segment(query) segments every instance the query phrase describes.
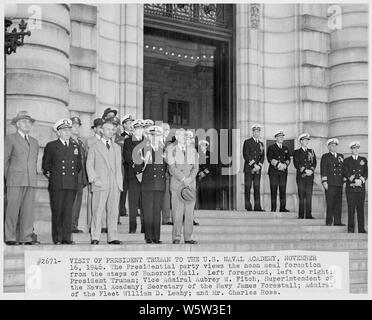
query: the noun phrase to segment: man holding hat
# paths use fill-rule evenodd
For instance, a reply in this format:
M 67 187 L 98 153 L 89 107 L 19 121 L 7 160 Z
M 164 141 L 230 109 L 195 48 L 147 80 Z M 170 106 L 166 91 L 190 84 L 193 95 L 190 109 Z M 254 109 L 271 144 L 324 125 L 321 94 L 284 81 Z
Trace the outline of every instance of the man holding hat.
M 133 130 L 134 130 L 131 138 L 125 140 L 124 145 L 124 150 L 125 172 L 128 172 L 128 191 L 129 213 L 129 233 L 136 233 L 137 225 L 137 216 L 141 193 L 140 183 L 143 164 L 141 159 L 142 151 L 140 144 L 144 142 L 143 132 L 143 128 L 144 124 L 143 120 L 139 119 L 132 122 Z M 143 218 L 143 214 L 141 214 L 141 223 Z M 143 228 L 143 222 L 142 225 Z
M 93 213 L 91 227 L 91 244 L 98 245 L 100 240 L 101 232 L 101 226 L 102 218 L 106 212 L 108 239 L 108 244 L 117 245 L 122 243 L 118 240 L 117 225 L 120 191 L 122 191 L 122 171 L 121 166 L 122 164 L 120 147 L 112 141 L 116 131 L 116 127 L 113 122 L 113 118 L 109 118 L 104 122 L 102 130 L 102 139 L 89 149 L 87 160 L 87 170 L 89 181 L 92 185 L 93 196 L 92 201 Z
M 368 163 L 366 158 L 359 155 L 360 142 L 358 141 L 350 142 L 351 156 L 345 159 L 344 164 L 344 176 L 346 179 L 346 195 L 348 206 L 348 233 L 354 233 L 355 225 L 355 209 L 357 212 L 358 233 L 366 233 L 364 225 L 364 214 L 365 192 L 365 187 L 368 176 Z
M 271 199 L 271 211 L 274 212 L 276 211 L 277 201 L 277 191 L 279 186 L 280 204 L 280 212 L 290 212 L 286 208 L 286 186 L 287 182 L 288 168 L 290 161 L 289 149 L 283 145 L 285 133 L 281 130 L 276 132 L 274 136 L 276 138 L 276 142 L 268 148 L 267 153 L 267 159 L 269 163 L 269 168 L 268 172 L 270 181 Z
M 250 195 L 252 183 L 253 181 L 254 199 L 254 211 L 264 211 L 261 207 L 260 198 L 260 188 L 261 172 L 265 155 L 264 154 L 264 146 L 263 142 L 259 139 L 261 131 L 262 126 L 258 124 L 254 124 L 252 127 L 252 137 L 244 141 L 243 149 L 244 167 L 245 198 L 245 209 L 248 211 L 252 211 L 252 207 L 250 199 Z
M 78 175 L 82 167 L 80 150 L 78 145 L 71 137 L 71 130 L 72 124 L 71 120 L 66 118 L 58 121 L 54 124 L 54 129 L 57 133 L 58 139 L 50 142 L 45 146 L 42 162 L 42 167 L 44 175 L 48 178 L 49 182 L 48 190 L 49 190 L 52 214 L 52 237 L 54 244 L 71 244 L 75 243 L 71 240 L 72 226 L 72 210 L 78 186 Z
M 35 244 L 32 239 L 34 218 L 35 187 L 37 186 L 37 162 L 39 147 L 38 141 L 29 135 L 35 119 L 30 116 L 27 111 L 20 111 L 11 121 L 18 131 L 5 137 L 4 148 L 4 165 L 5 183 L 7 188 L 6 193 L 7 200 L 4 225 L 5 241 L 7 245 L 15 245 L 18 243 Z M 19 225 L 19 230 L 17 233 L 17 225 Z
M 295 150 L 293 158 L 294 165 L 296 169 L 296 180 L 298 188 L 299 204 L 299 219 L 313 219 L 311 212 L 312 208 L 312 198 L 314 175 L 315 170 L 317 163 L 316 157 L 314 151 L 307 147 L 311 136 L 307 133 L 303 133 L 298 138 L 301 146 L 299 149 Z
M 124 169 L 123 167 L 124 174 L 123 187 L 123 192 L 121 192 L 120 201 L 119 215 L 122 216 L 128 216 L 126 208 L 126 203 L 128 187 L 129 181 L 128 182 L 128 177 L 127 166 L 125 166 L 124 155 L 124 146 L 122 151 L 123 157 L 122 157 Z M 121 135 L 123 138 L 123 142 L 125 145 L 125 140 L 132 137 L 132 124 L 134 120 L 132 116 L 128 114 L 123 117 L 122 123 L 124 131 Z
M 321 179 L 325 192 L 327 205 L 326 214 L 326 225 L 331 227 L 332 223 L 336 226 L 346 226 L 341 222 L 342 204 L 342 197 L 344 178 L 343 176 L 344 158 L 342 154 L 336 152 L 336 147 L 339 143 L 338 139 L 332 138 L 327 141 L 327 145 L 330 152 L 322 155 L 320 167 Z
M 176 131 L 176 144 L 169 147 L 167 151 L 167 159 L 169 167 L 169 171 L 171 176 L 170 187 L 172 195 L 172 204 L 173 224 L 172 239 L 174 244 L 178 244 L 180 243 L 183 220 L 184 220 L 184 242 L 190 244 L 196 244 L 197 242 L 191 239 L 193 228 L 193 221 L 195 202 L 196 176 L 199 169 L 198 155 L 193 145 L 187 146 L 186 139 L 186 132 L 183 128 Z
M 141 185 L 141 197 L 145 228 L 145 239 L 146 243 L 161 243 L 160 238 L 161 212 L 165 188 L 165 182 L 166 164 L 164 160 L 164 152 L 162 144 L 163 134 L 162 128 L 158 126 L 150 126 L 148 129 L 150 144 L 144 148 L 144 165 L 142 171 L 143 173 Z
M 80 117 L 73 117 L 70 119 L 72 123 L 71 133 L 71 137 L 79 147 L 80 151 L 82 167 L 78 175 L 78 186 L 76 196 L 73 207 L 72 212 L 73 216 L 72 223 L 72 233 L 82 233 L 83 231 L 78 229 L 78 226 L 82 201 L 83 191 L 84 187 L 88 185 L 88 180 L 86 170 L 86 162 L 87 152 L 85 144 L 81 138 L 80 132 L 81 122 Z

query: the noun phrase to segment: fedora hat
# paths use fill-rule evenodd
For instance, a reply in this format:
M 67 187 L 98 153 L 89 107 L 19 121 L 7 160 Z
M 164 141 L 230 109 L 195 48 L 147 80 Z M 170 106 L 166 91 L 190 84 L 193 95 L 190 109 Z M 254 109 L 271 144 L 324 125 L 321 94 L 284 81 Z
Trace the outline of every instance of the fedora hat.
M 35 122 L 35 119 L 32 118 L 27 111 L 19 111 L 17 115 L 11 120 L 11 124 L 15 125 L 17 122 L 18 121 L 24 119 L 30 120 L 31 122 Z
M 195 200 L 195 190 L 193 187 L 189 186 L 182 185 L 178 188 L 177 193 L 178 199 L 185 203 L 189 203 Z

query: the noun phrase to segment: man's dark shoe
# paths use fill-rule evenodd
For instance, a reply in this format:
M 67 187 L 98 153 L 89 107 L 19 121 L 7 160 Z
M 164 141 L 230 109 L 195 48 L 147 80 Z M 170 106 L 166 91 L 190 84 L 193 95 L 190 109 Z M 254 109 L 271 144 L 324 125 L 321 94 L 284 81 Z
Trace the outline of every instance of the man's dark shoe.
M 98 245 L 99 243 L 99 241 L 97 240 L 92 240 L 91 243 L 93 245 Z
M 159 240 L 153 240 L 152 242 L 155 244 L 160 244 L 163 242 Z
M 151 244 L 153 241 L 149 239 L 146 239 L 146 243 L 149 244 Z
M 169 225 L 173 225 L 173 222 L 168 222 L 165 224 Z
M 129 234 L 135 234 L 137 232 L 135 231 L 129 231 Z
M 15 245 L 19 244 L 15 241 L 6 241 L 6 243 L 5 241 L 6 245 L 13 246 L 11 245 Z
M 73 232 L 71 233 L 76 233 L 74 234 L 81 233 L 85 233 L 81 230 L 79 229 L 75 229 L 71 231 Z
M 291 212 L 287 209 L 281 209 L 280 212 Z
M 122 243 L 123 242 L 118 240 L 114 240 L 109 242 L 107 242 L 111 245 L 121 245 Z
M 180 240 L 173 240 L 173 244 L 180 244 Z
M 345 224 L 341 223 L 337 224 L 334 224 L 334 226 L 347 226 Z
M 185 241 L 185 244 L 197 244 L 197 241 L 193 240 L 188 240 L 190 241 Z
M 75 242 L 70 240 L 64 240 L 60 243 L 67 245 L 71 245 L 75 244 Z
M 258 212 L 262 212 L 266 211 L 261 208 L 253 210 Z
M 53 245 L 60 245 L 62 243 L 58 241 L 53 243 L 55 244 Z
M 102 228 L 101 231 L 101 233 L 107 233 L 108 231 L 108 229 L 106 228 Z
M 362 231 L 358 231 L 358 233 L 367 234 L 367 231 L 365 230 L 360 230 Z
M 200 224 L 194 220 L 193 219 L 193 224 L 194 226 L 198 226 Z
M 38 241 L 28 241 L 30 242 L 25 242 L 24 245 L 38 245 L 41 243 Z

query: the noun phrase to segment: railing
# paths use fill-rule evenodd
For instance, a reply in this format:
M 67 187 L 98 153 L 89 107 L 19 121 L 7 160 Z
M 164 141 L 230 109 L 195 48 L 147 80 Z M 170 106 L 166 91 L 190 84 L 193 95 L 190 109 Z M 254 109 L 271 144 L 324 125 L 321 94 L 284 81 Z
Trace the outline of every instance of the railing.
M 144 12 L 145 16 L 156 17 L 178 21 L 183 21 L 187 23 L 194 23 L 214 28 L 232 28 L 232 5 L 214 4 L 144 4 Z

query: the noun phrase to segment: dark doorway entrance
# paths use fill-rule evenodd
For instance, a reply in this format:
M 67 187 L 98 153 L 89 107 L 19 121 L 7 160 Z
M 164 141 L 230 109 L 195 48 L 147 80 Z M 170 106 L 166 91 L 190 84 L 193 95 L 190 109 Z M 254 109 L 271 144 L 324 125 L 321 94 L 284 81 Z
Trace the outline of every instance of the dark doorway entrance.
M 186 22 L 170 21 L 165 22 L 161 19 L 157 20 L 151 15 L 146 20 L 146 9 L 145 11 L 144 50 L 144 117 L 169 123 L 172 128 L 208 129 L 214 128 L 218 130 L 234 128 L 235 120 L 232 99 L 232 34 L 228 33 L 222 35 L 210 29 L 196 32 Z M 216 183 L 216 200 L 215 209 L 235 209 L 235 177 L 217 174 Z M 222 165 L 220 160 L 217 171 L 221 172 Z M 230 133 L 229 149 L 231 153 L 231 135 Z

